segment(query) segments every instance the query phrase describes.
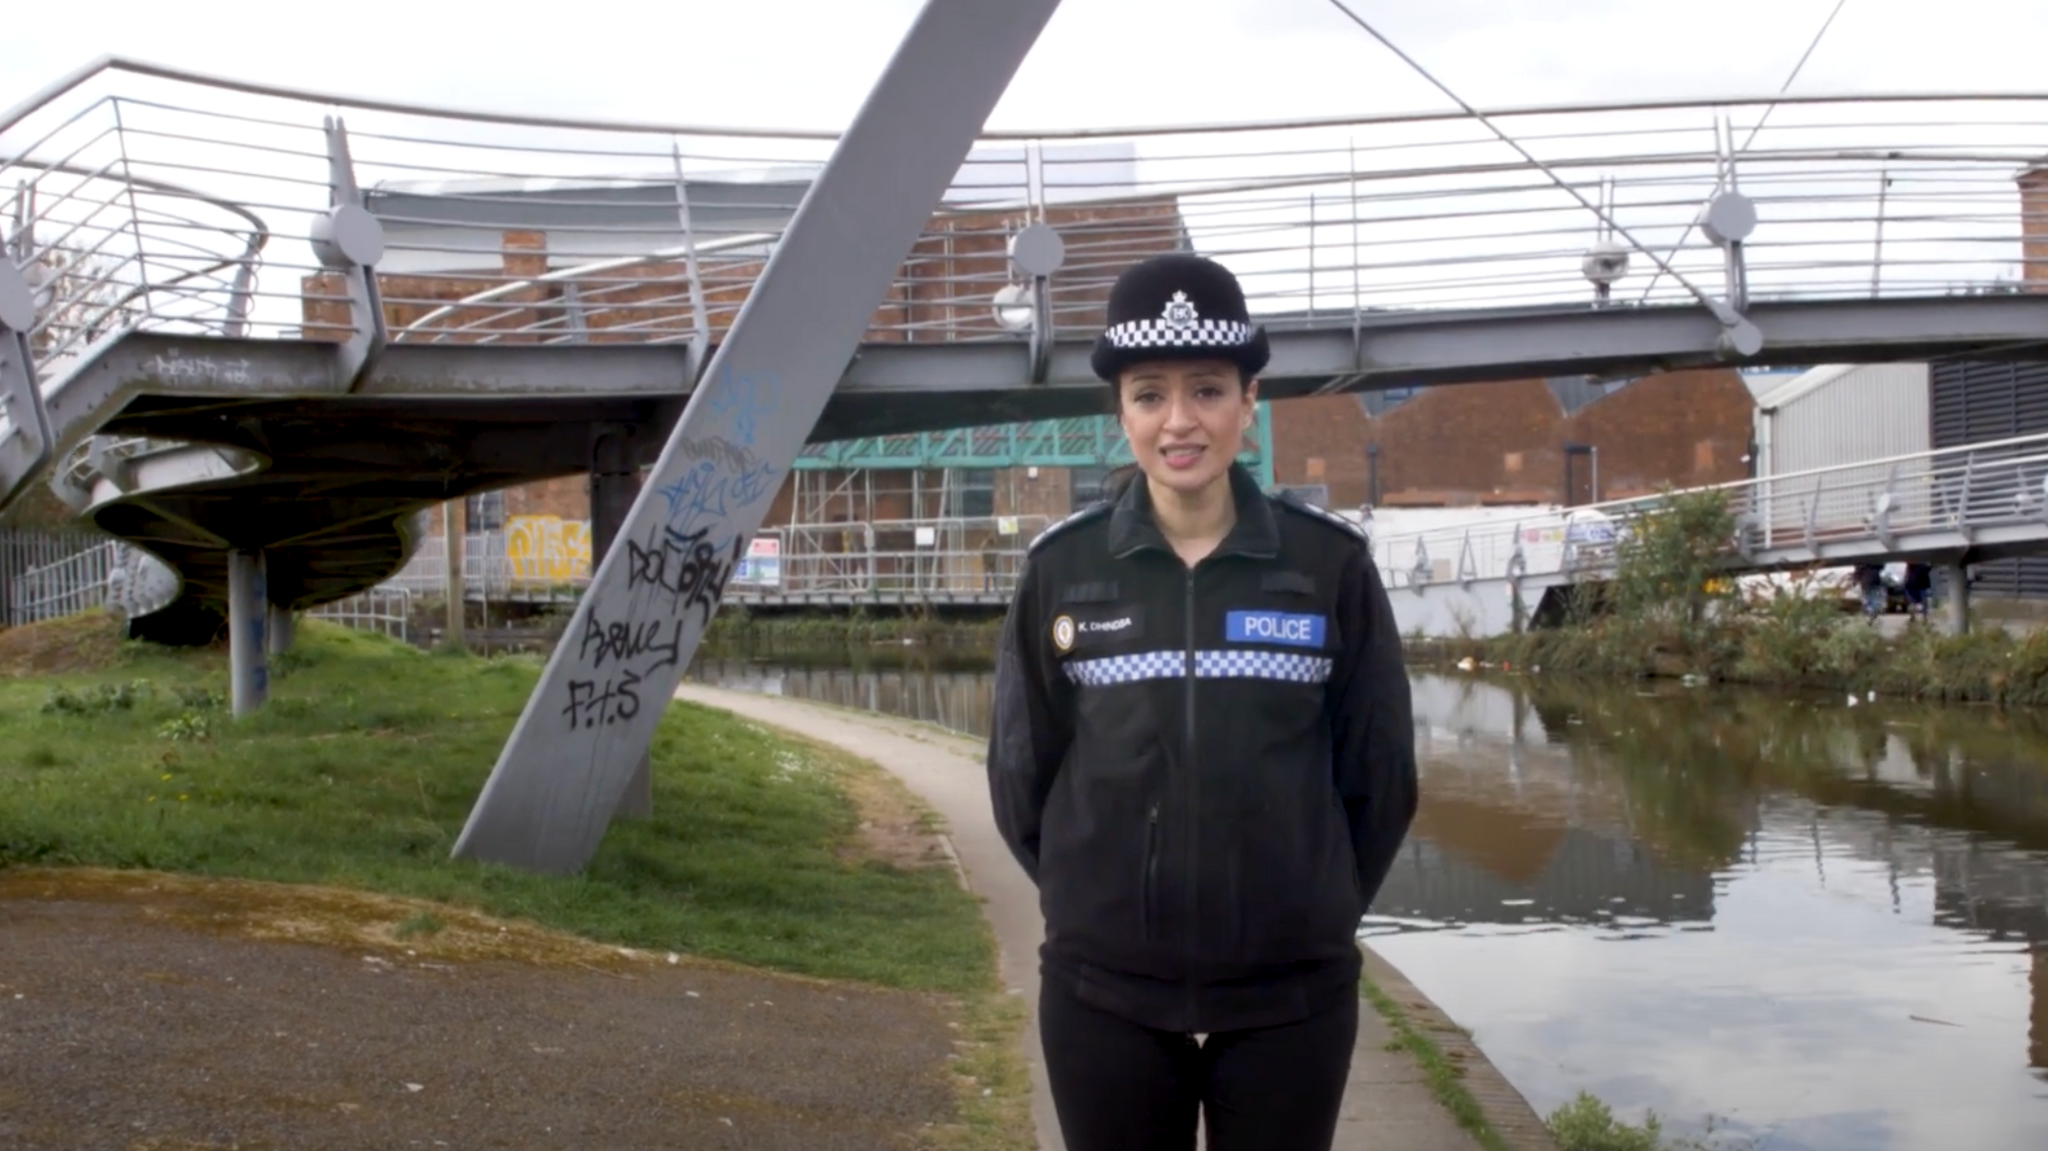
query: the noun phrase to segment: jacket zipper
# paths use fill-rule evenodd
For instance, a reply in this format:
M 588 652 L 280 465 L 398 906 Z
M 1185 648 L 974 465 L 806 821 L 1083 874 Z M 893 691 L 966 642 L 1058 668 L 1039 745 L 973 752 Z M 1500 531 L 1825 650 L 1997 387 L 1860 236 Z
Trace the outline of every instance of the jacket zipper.
M 1200 950 L 1199 939 L 1197 880 L 1200 864 L 1199 823 L 1199 785 L 1196 767 L 1196 565 L 1189 565 L 1185 585 L 1185 701 L 1184 761 L 1186 780 L 1184 815 L 1188 861 L 1185 886 L 1184 944 L 1187 966 L 1185 1011 L 1187 1032 L 1194 1033 L 1198 1024 L 1196 968 Z
M 1149 942 L 1155 938 L 1156 909 L 1155 905 L 1158 870 L 1158 852 L 1160 805 L 1155 799 L 1148 810 L 1141 884 L 1141 921 L 1143 938 Z

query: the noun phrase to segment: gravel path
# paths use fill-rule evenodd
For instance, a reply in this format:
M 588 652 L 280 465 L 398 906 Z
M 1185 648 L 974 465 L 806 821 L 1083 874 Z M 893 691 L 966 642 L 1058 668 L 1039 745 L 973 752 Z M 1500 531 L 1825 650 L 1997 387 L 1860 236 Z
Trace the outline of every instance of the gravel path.
M 953 1035 L 936 1002 L 916 995 L 787 978 L 643 954 L 634 957 L 556 937 L 532 948 L 538 960 L 491 957 L 520 947 L 453 948 L 485 957 L 446 957 L 461 931 L 432 942 L 294 942 L 294 922 L 331 919 L 319 892 L 243 883 L 244 902 L 274 901 L 260 938 L 222 924 L 217 885 L 165 876 L 0 872 L 0 1147 L 30 1151 L 191 1151 L 236 1148 L 698 1149 L 900 1151 L 910 1133 L 952 1112 L 943 1070 Z M 470 937 L 498 929 L 482 921 L 467 926 Z

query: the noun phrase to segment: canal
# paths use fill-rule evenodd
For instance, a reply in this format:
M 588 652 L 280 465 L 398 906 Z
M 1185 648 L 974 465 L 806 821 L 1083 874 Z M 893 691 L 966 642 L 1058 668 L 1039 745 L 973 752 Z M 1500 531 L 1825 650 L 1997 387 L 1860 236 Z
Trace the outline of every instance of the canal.
M 1632 1118 L 1653 1107 L 1673 1129 L 1697 1132 L 1706 1115 L 1718 1116 L 1728 1145 L 1783 1151 L 1966 1151 L 2048 1146 L 2048 722 L 1991 711 L 1713 689 L 1416 675 L 1413 682 L 1424 799 L 1414 831 L 1362 931 L 1463 1026 L 1541 1112 L 1587 1089 Z M 700 660 L 693 679 L 862 707 L 985 735 L 993 674 L 974 658 L 860 657 Z

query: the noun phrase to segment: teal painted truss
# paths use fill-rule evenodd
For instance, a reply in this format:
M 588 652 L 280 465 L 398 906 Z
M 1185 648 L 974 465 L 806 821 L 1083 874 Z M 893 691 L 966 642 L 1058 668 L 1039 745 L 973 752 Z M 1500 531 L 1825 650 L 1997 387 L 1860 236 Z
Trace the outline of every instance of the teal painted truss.
M 1116 466 L 1132 462 L 1127 444 L 1115 419 L 1106 415 L 861 438 L 810 444 L 793 465 L 799 470 L 880 469 L 994 469 L 1035 466 L 1074 468 Z M 1241 454 L 1240 458 L 1265 487 L 1273 486 L 1270 405 L 1257 403 L 1252 437 L 1255 448 Z

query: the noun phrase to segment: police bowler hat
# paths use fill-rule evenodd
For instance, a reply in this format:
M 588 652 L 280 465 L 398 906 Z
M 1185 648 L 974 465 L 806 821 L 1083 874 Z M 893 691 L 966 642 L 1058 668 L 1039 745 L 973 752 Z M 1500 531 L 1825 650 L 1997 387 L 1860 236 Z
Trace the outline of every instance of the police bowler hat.
M 1148 258 L 1126 270 L 1112 288 L 1107 305 L 1106 325 L 1092 352 L 1091 367 L 1100 378 L 1113 384 L 1130 365 L 1156 360 L 1222 359 L 1236 364 L 1247 379 L 1257 375 L 1268 363 L 1270 352 L 1265 331 L 1251 323 L 1244 295 L 1236 277 L 1218 262 L 1189 253 L 1168 253 Z

